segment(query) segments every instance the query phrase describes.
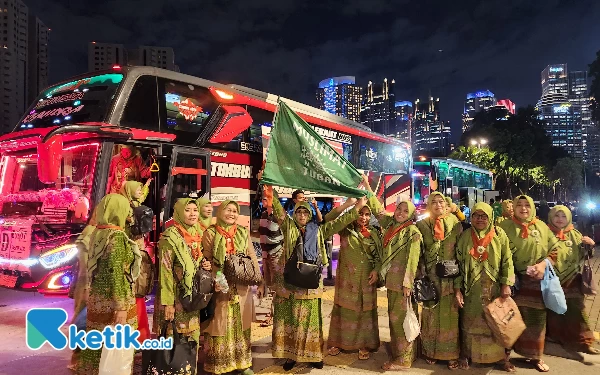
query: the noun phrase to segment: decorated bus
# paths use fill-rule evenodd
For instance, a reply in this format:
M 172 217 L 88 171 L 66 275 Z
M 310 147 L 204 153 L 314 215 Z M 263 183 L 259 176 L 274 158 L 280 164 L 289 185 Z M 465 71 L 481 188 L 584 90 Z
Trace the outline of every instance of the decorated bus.
M 471 163 L 447 158 L 429 158 L 422 156 L 414 159 L 414 169 L 412 174 L 414 194 L 413 199 L 416 204 L 422 205 L 425 201 L 428 195 L 433 191 L 441 191 L 444 195 L 452 197 L 455 202 L 461 202 L 470 207 L 477 202 L 490 200 L 485 198 L 496 197 L 497 191 L 492 194 L 493 182 L 493 175 L 491 171 L 480 168 Z
M 209 196 L 215 206 L 225 199 L 234 199 L 241 204 L 240 224 L 250 225 L 254 203 L 258 202 L 256 176 L 262 164 L 264 148 L 278 100 L 277 96 L 237 86 L 225 85 L 180 73 L 149 67 L 114 67 L 110 70 L 75 77 L 45 89 L 31 106 L 11 132 L 0 137 L 0 286 L 50 295 L 60 295 L 68 292 L 77 269 L 77 248 L 73 243 L 88 221 L 94 206 L 107 193 L 118 192 L 125 181 L 136 180 L 145 183 L 151 178 L 149 194 L 144 203 L 153 209 L 157 223 L 147 242 L 147 251 L 151 254 L 161 232 L 171 217 L 175 200 L 182 197 Z M 407 144 L 376 134 L 363 126 L 309 106 L 284 99 L 292 109 L 308 122 L 358 168 L 370 171 L 383 199 L 387 188 L 388 197 L 410 194 L 411 151 Z

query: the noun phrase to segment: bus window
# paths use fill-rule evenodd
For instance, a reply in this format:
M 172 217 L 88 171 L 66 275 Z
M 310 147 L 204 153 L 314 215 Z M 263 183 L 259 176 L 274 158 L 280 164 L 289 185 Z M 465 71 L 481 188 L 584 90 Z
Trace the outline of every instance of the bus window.
M 137 80 L 130 94 L 120 122 L 122 126 L 159 131 L 159 114 L 157 91 L 157 84 L 156 77 L 152 76 L 140 76 Z
M 218 103 L 207 88 L 180 82 L 164 80 L 164 101 L 166 117 L 165 126 L 161 131 L 170 133 L 174 133 L 183 137 L 195 140 L 205 124 L 210 115 L 218 108 Z
M 273 112 L 258 108 L 246 105 L 244 107 L 252 119 L 252 123 L 248 129 L 240 133 L 229 142 L 226 143 L 217 144 L 214 146 L 233 151 L 238 151 L 258 153 L 262 153 L 262 125 L 272 127 Z

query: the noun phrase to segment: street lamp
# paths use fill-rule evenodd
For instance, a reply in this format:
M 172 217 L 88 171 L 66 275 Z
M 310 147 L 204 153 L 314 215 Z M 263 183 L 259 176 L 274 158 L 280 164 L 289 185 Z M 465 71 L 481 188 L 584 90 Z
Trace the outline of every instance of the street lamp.
M 479 149 L 481 149 L 481 145 L 485 145 L 487 144 L 487 140 L 483 138 L 482 138 L 478 140 L 474 139 L 473 138 L 470 142 L 473 146 L 477 145 Z

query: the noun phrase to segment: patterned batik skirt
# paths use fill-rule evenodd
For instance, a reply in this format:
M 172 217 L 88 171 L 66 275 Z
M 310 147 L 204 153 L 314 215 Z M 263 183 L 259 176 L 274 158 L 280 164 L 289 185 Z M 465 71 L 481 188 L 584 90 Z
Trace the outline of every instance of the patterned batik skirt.
M 500 284 L 496 283 L 483 271 L 480 278 L 471 288 L 469 295 L 464 297 L 464 307 L 461 311 L 460 317 L 461 329 L 462 356 L 470 359 L 475 363 L 486 364 L 495 363 L 504 360 L 505 356 L 505 349 L 494 341 L 493 335 L 485 319 L 484 312 L 484 307 L 493 301 L 499 294 Z
M 242 371 L 251 367 L 252 365 L 251 329 L 243 330 L 242 318 L 239 299 L 229 301 L 227 315 L 227 319 L 226 332 L 224 336 L 211 336 L 205 333 L 205 343 L 206 351 L 204 367 L 204 371 L 216 374 L 221 374 L 235 371 L 237 370 Z
M 573 280 L 563 287 L 567 304 L 567 311 L 564 315 L 560 315 L 550 310 L 547 311 L 547 335 L 551 338 L 567 348 L 584 351 L 590 346 L 594 344 L 595 338 L 589 324 L 589 318 L 585 311 L 585 296 L 580 292 L 581 278 L 581 274 L 578 274 Z
M 422 314 L 421 341 L 423 355 L 432 360 L 457 360 L 459 357 L 459 312 L 455 301 L 454 292 L 442 293 L 438 304 L 433 307 L 424 306 Z M 453 291 L 453 279 L 441 279 L 441 291 Z
M 309 299 L 295 299 L 293 295 L 288 298 L 284 298 L 276 295 L 274 302 L 274 311 L 272 341 L 272 356 L 275 358 L 284 358 L 300 362 L 319 362 L 323 360 L 323 346 L 324 342 L 322 325 L 321 298 Z
M 113 301 L 98 295 L 90 294 L 87 304 L 87 314 L 86 331 L 97 330 L 103 332 L 104 328 L 113 324 L 114 318 Z M 85 349 L 80 352 L 76 366 L 75 373 L 79 375 L 97 375 L 99 371 L 99 366 L 101 357 L 102 349 L 97 350 Z M 137 329 L 137 308 L 134 302 L 127 312 L 127 322 L 134 330 Z M 135 354 L 132 351 L 132 356 Z
M 532 278 L 526 275 L 520 275 L 520 286 L 514 299 L 519 309 L 526 327 L 525 330 L 514 345 L 514 351 L 524 357 L 537 360 L 543 357 L 546 331 L 547 312 L 543 300 L 540 281 Z
M 403 293 L 387 289 L 388 303 L 388 309 L 391 343 L 391 351 L 393 363 L 406 367 L 411 367 L 416 355 L 416 348 L 415 341 L 409 343 L 406 338 L 403 326 L 407 311 L 407 304 L 408 300 L 404 297 Z M 416 315 L 417 313 L 416 305 L 412 305 Z

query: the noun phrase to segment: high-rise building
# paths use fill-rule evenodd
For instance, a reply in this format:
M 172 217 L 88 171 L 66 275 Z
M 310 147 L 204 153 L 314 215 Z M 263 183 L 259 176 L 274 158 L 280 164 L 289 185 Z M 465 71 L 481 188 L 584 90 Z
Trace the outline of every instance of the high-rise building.
M 29 14 L 29 38 L 28 51 L 29 55 L 28 74 L 28 103 L 31 104 L 42 90 L 48 86 L 48 56 L 49 28 L 38 18 L 34 15 Z
M 339 77 L 332 77 L 321 81 L 316 91 L 317 107 L 328 112 L 348 119 L 356 122 L 360 122 L 360 112 L 362 97 L 361 88 L 355 84 L 355 76 L 343 76 Z
M 509 99 L 501 99 L 497 101 L 497 105 L 505 106 L 509 113 L 510 113 L 514 115 L 516 112 L 516 106 L 514 102 L 513 102 Z
M 442 121 L 440 118 L 440 105 L 439 98 L 435 99 L 430 95 L 428 102 L 422 102 L 417 98 L 414 107 L 414 116 L 411 131 L 411 136 L 413 151 L 415 155 L 423 152 L 439 156 L 447 156 L 450 152 L 450 146 L 451 130 L 449 121 Z
M 49 29 L 38 19 L 30 15 L 28 8 L 21 0 L 2 0 L 0 4 L 0 133 L 10 132 L 24 113 L 30 104 L 31 98 L 36 96 L 47 84 L 48 58 L 47 46 Z
M 101 43 L 93 41 L 88 44 L 88 71 L 94 71 L 110 69 L 115 65 L 151 66 L 175 71 L 179 71 L 179 67 L 175 64 L 174 57 L 174 52 L 172 48 L 167 47 L 142 46 L 128 50 L 123 44 Z
M 551 140 L 553 146 L 564 148 L 572 157 L 579 158 L 583 158 L 583 138 L 581 122 L 581 107 L 570 102 L 565 95 L 557 93 L 548 93 L 539 100 L 536 107 L 540 114 L 540 119 L 544 120 L 546 133 L 550 136 Z
M 370 81 L 366 87 L 361 110 L 361 122 L 365 125 L 369 127 L 374 131 L 386 135 L 394 135 L 396 118 L 395 103 L 395 80 L 389 82 L 386 77 L 381 84 L 374 83 Z
M 179 67 L 175 64 L 174 57 L 174 52 L 172 48 L 168 47 L 140 46 L 140 48 L 129 50 L 127 56 L 129 66 L 130 65 L 145 66 L 151 66 L 174 71 L 179 71 Z
M 595 172 L 600 172 L 600 141 L 597 129 L 592 119 L 592 115 L 590 107 L 591 101 L 589 90 L 589 81 L 587 71 L 574 71 L 568 72 L 569 82 L 569 93 L 568 100 L 580 109 L 581 113 L 582 141 L 584 162 L 590 165 Z
M 462 128 L 463 132 L 465 132 L 471 128 L 475 115 L 479 112 L 487 109 L 496 105 L 497 101 L 494 94 L 488 90 L 483 90 L 472 93 L 468 93 L 465 101 Z
M 99 43 L 94 41 L 88 44 L 88 71 L 94 71 L 110 69 L 115 65 L 127 65 L 127 52 L 123 44 Z
M 395 127 L 392 129 L 390 129 L 390 135 L 405 141 L 409 143 L 411 142 L 411 131 L 413 118 L 414 114 L 413 107 L 413 103 L 409 101 L 397 101 L 395 104 L 395 115 L 396 113 Z
M 562 95 L 566 97 L 569 93 L 568 82 L 567 68 L 567 64 L 553 64 L 547 66 L 541 73 L 542 96 L 550 94 L 558 94 Z

